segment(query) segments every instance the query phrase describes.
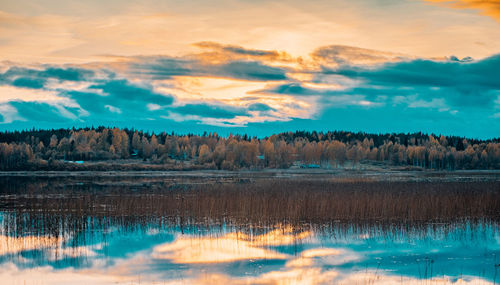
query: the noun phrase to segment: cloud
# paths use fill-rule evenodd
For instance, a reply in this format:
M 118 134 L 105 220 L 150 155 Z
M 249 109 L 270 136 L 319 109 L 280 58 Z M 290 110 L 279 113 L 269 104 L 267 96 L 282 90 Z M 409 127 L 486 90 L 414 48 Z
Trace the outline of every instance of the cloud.
M 445 5 L 445 6 L 457 9 L 472 9 L 481 11 L 481 14 L 486 15 L 491 17 L 500 23 L 500 0 L 425 0 L 425 1 L 438 4 Z
M 39 89 L 43 88 L 46 81 L 45 79 L 37 78 L 36 78 L 19 77 L 12 81 L 12 85 L 18 87 L 23 87 L 35 89 Z
M 127 67 L 131 73 L 143 76 L 149 76 L 155 79 L 169 79 L 175 76 L 189 75 L 194 76 L 202 75 L 202 73 L 197 66 L 197 61 L 190 59 L 183 59 L 159 56 L 157 57 L 138 57 L 130 64 Z
M 465 132 L 465 125 L 480 136 L 493 135 L 498 129 L 486 126 L 497 124 L 500 93 L 500 74 L 496 71 L 500 63 L 500 54 L 479 60 L 470 58 L 444 57 L 440 60 L 421 58 L 393 53 L 339 45 L 332 45 L 318 48 L 307 58 L 283 58 L 280 52 L 203 42 L 196 45 L 211 52 L 174 57 L 170 56 L 144 56 L 120 57 L 113 61 L 79 65 L 32 65 L 28 67 L 5 62 L 0 72 L 0 81 L 2 128 L 20 123 L 37 125 L 43 122 L 67 124 L 97 124 L 110 123 L 121 125 L 128 123 L 139 128 L 143 125 L 162 130 L 167 126 L 183 130 L 182 123 L 192 128 L 212 130 L 219 127 L 255 134 L 302 129 L 341 129 L 383 131 L 453 130 L 459 134 Z M 206 60 L 212 54 L 216 54 L 216 60 Z M 405 118 L 396 122 L 393 117 Z M 473 123 L 481 127 L 471 129 Z
M 276 85 L 271 87 L 272 88 L 262 90 L 259 92 L 267 92 L 279 94 L 285 94 L 302 96 L 309 95 L 319 95 L 327 93 L 323 90 L 317 90 L 310 88 L 304 87 L 303 84 L 296 82 L 292 82 L 294 83 L 288 83 Z
M 220 74 L 239 79 L 258 80 L 266 81 L 283 80 L 287 79 L 286 70 L 282 68 L 267 66 L 261 63 L 253 61 L 254 62 L 235 61 L 220 66 Z
M 8 101 L 9 105 L 17 111 L 18 118 L 28 121 L 39 122 L 51 122 L 66 121 L 72 119 L 105 121 L 109 119 L 126 121 L 131 119 L 138 120 L 157 119 L 162 120 L 168 112 L 173 112 L 191 120 L 200 121 L 210 118 L 221 120 L 232 119 L 238 116 L 250 116 L 245 108 L 231 106 L 221 103 L 193 103 L 172 105 L 174 101 L 174 97 L 168 94 L 162 94 L 154 91 L 150 83 L 146 82 L 133 83 L 126 79 L 115 79 L 116 75 L 112 74 L 107 78 L 88 78 L 90 84 L 83 90 L 78 90 L 59 88 L 57 90 L 59 98 L 64 99 L 60 102 L 36 101 L 27 102 L 22 98 Z M 31 74 L 30 80 L 22 81 L 18 78 L 10 82 L 6 79 L 4 83 L 17 87 L 43 89 L 47 88 L 44 80 L 48 77 L 55 77 L 76 80 L 81 78 L 61 73 L 54 73 L 54 71 L 61 71 L 61 69 L 41 70 L 10 68 L 6 77 L 11 78 L 18 74 Z M 35 86 L 39 79 L 42 83 Z
M 9 84 L 18 87 L 22 87 L 36 89 L 42 89 L 46 84 L 49 79 L 61 81 L 87 81 L 95 75 L 94 71 L 81 68 L 68 68 L 48 66 L 42 66 L 38 69 L 28 68 L 24 67 L 12 66 L 5 71 L 4 73 L 0 74 L 0 84 Z
M 175 76 L 189 76 L 212 77 L 218 77 L 238 79 L 253 81 L 274 81 L 287 79 L 285 68 L 270 66 L 258 61 L 252 61 L 238 60 L 221 63 L 213 64 L 209 62 L 205 62 L 192 58 L 175 58 L 163 57 L 137 57 L 128 67 L 129 71 L 133 74 L 144 76 L 149 76 L 154 79 L 158 80 L 165 79 L 170 79 Z
M 56 122 L 65 121 L 69 122 L 77 118 L 79 112 L 79 108 L 74 108 L 55 105 L 50 104 L 42 102 L 31 102 L 15 101 L 8 103 L 17 110 L 17 113 L 22 119 L 33 122 Z
M 110 111 L 110 112 L 120 114 L 122 113 L 121 109 L 110 105 L 105 105 L 104 107 Z
M 371 65 L 348 64 L 333 66 L 321 66 L 320 70 L 310 72 L 312 77 L 303 81 L 298 80 L 269 86 L 254 94 L 272 94 L 292 96 L 299 98 L 317 98 L 316 105 L 321 106 L 313 118 L 293 119 L 288 122 L 268 123 L 266 127 L 275 131 L 286 131 L 290 129 L 315 129 L 319 130 L 342 129 L 377 132 L 384 132 L 388 130 L 405 132 L 418 131 L 488 137 L 494 136 L 500 130 L 494 122 L 497 103 L 500 93 L 500 75 L 495 70 L 500 64 L 500 55 L 478 60 L 457 60 L 452 57 L 446 60 L 412 59 Z M 258 126 L 251 124 L 249 128 Z
M 249 49 L 240 46 L 232 45 L 223 45 L 219 43 L 213 42 L 205 41 L 203 42 L 199 42 L 194 44 L 194 46 L 206 49 L 210 49 L 222 53 L 230 53 L 236 55 L 254 57 L 270 57 L 274 58 L 279 57 L 280 53 L 276 51 Z
M 105 81 L 104 83 L 91 86 L 90 89 L 98 89 L 108 95 L 105 97 L 111 100 L 116 100 L 120 102 L 127 103 L 138 102 L 153 102 L 160 105 L 169 105 L 173 102 L 173 98 L 170 96 L 155 93 L 151 91 L 151 87 L 144 87 L 135 85 L 124 79 L 119 80 L 113 80 Z
M 319 48 L 314 51 L 312 55 L 315 60 L 327 65 L 347 65 L 370 64 L 375 64 L 405 60 L 411 58 L 410 56 L 396 53 L 375 50 L 356 47 L 341 45 L 332 45 Z
M 123 79 L 109 79 L 105 80 L 101 80 L 90 86 L 86 92 L 69 90 L 61 92 L 61 95 L 73 101 L 83 109 L 90 113 L 90 117 L 94 115 L 100 117 L 110 114 L 114 117 L 120 115 L 125 120 L 135 118 L 145 118 L 152 111 L 148 105 L 152 103 L 162 107 L 168 106 L 172 104 L 174 100 L 172 96 L 153 92 L 151 86 L 140 86 L 133 84 L 127 80 Z
M 83 81 L 95 75 L 94 71 L 78 68 L 65 68 L 53 67 L 49 67 L 42 73 L 41 74 L 49 78 L 55 78 L 60 80 L 77 81 Z
M 349 90 L 338 91 L 334 93 L 355 93 L 365 95 L 370 98 L 383 95 L 389 96 L 408 96 L 413 95 L 430 100 L 442 98 L 448 103 L 459 108 L 475 107 L 490 108 L 500 92 L 500 75 L 496 70 L 500 64 L 500 54 L 477 61 L 436 61 L 424 59 L 419 59 L 385 64 L 376 68 L 372 68 L 353 66 L 343 66 L 336 69 L 324 68 L 323 74 L 339 75 L 361 81 L 360 86 Z
M 268 105 L 261 103 L 254 103 L 248 106 L 248 108 L 249 111 L 254 111 L 265 112 L 269 111 L 273 111 L 277 110 L 273 108 Z
M 236 45 L 226 45 L 215 42 L 204 41 L 193 44 L 193 46 L 201 49 L 202 51 L 193 55 L 196 59 L 205 64 L 221 64 L 240 61 L 247 62 L 258 62 L 264 64 L 271 64 L 274 66 L 280 65 L 285 66 L 296 63 L 296 59 L 286 52 L 282 51 L 273 50 L 251 49 Z

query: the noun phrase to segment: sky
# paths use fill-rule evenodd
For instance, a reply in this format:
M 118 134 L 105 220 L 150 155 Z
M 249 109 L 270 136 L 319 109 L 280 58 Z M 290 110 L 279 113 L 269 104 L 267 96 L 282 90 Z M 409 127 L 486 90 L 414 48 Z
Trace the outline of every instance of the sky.
M 225 135 L 235 133 L 265 136 L 280 132 L 302 130 L 316 131 L 343 130 L 375 133 L 396 132 L 421 132 L 487 139 L 500 136 L 500 0 L 313 0 L 305 1 L 217 0 L 211 1 L 185 0 L 89 0 L 85 1 L 51 0 L 0 1 L 0 130 L 96 126 L 119 126 L 158 132 L 194 133 L 215 132 Z

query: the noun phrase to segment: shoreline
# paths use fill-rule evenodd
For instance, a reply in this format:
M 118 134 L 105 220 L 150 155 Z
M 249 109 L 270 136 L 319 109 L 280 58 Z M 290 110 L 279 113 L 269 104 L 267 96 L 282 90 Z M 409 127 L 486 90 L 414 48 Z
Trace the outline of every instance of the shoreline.
M 500 181 L 500 170 L 466 170 L 444 171 L 427 170 L 417 171 L 405 171 L 393 169 L 378 170 L 368 169 L 364 170 L 350 169 L 263 169 L 261 170 L 242 170 L 238 171 L 218 170 L 203 170 L 153 171 L 149 170 L 141 171 L 126 171 L 122 170 L 100 171 L 0 171 L 0 178 L 18 177 L 37 178 L 129 178 L 137 177 L 144 178 L 168 178 L 172 179 L 179 178 L 205 179 L 216 178 L 234 178 L 263 179 L 326 179 L 330 180 L 357 179 L 355 178 L 377 181 L 425 181 L 429 182 L 464 181 Z

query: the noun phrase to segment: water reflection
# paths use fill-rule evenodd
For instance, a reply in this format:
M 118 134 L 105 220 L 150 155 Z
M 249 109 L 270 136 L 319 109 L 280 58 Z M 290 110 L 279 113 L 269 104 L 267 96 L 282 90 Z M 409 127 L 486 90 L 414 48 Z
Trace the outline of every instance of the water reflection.
M 394 227 L 390 230 L 376 225 L 308 225 L 294 226 L 278 224 L 272 227 L 258 227 L 224 224 L 215 226 L 195 224 L 189 225 L 155 220 L 136 222 L 88 217 L 80 217 L 77 228 L 68 219 L 56 219 L 57 223 L 48 226 L 43 224 L 52 219 L 33 216 L 26 218 L 14 213 L 2 213 L 0 217 L 0 279 L 2 284 L 221 284 L 443 284 L 451 283 L 464 284 L 495 284 L 497 280 L 500 246 L 500 235 L 496 224 L 487 223 L 473 224 L 442 224 L 416 228 Z
M 157 246 L 153 249 L 153 258 L 170 260 L 174 263 L 186 264 L 199 263 L 211 263 L 232 262 L 245 260 L 266 259 L 287 260 L 287 255 L 265 248 L 270 245 L 288 245 L 306 237 L 310 235 L 310 232 L 304 232 L 297 234 L 293 234 L 291 228 L 287 227 L 282 229 L 277 229 L 261 235 L 252 238 L 245 234 L 238 232 L 228 233 L 218 237 L 199 237 L 195 239 L 191 236 L 184 235 L 176 238 L 175 241 Z

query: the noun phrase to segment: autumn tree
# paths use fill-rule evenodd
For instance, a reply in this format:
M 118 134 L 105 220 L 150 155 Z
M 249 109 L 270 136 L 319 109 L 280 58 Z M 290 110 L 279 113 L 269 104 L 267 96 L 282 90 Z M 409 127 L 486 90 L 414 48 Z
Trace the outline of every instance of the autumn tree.
M 198 160 L 199 163 L 206 163 L 211 162 L 212 158 L 212 154 L 210 149 L 207 144 L 202 144 L 199 149 Z

